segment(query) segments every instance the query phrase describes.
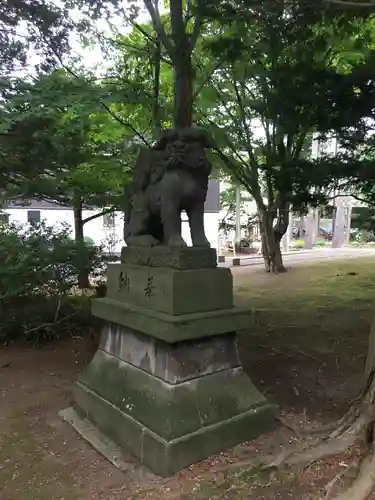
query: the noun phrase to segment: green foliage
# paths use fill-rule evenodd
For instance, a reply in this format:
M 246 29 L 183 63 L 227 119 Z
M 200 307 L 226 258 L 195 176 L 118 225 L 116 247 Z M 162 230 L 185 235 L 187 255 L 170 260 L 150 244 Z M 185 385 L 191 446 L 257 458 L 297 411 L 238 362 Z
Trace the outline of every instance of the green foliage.
M 43 295 L 56 296 L 66 295 L 77 283 L 78 270 L 83 266 L 96 275 L 102 271 L 100 248 L 88 244 L 79 245 L 72 239 L 70 229 L 65 225 L 50 227 L 41 223 L 23 227 L 12 224 L 2 226 L 0 234 L 0 260 L 1 264 L 0 285 L 0 301 L 4 302 L 19 297 L 27 297 L 35 295 Z
M 317 238 L 315 243 L 315 247 L 320 248 L 328 247 L 332 244 L 324 238 Z
M 68 15 L 68 11 L 54 3 L 41 0 L 3 0 L 0 4 L 0 69 L 2 76 L 6 72 L 10 72 L 24 68 L 30 63 L 30 49 L 39 56 L 40 64 L 45 68 L 54 66 L 60 57 L 67 53 L 69 49 L 69 35 L 73 28 L 73 24 Z
M 84 239 L 84 244 L 90 247 L 91 247 L 95 246 L 95 242 L 94 241 L 91 237 L 85 236 Z
M 123 34 L 105 42 L 107 47 L 115 51 L 115 60 L 114 67 L 108 71 L 113 84 L 119 93 L 123 93 L 124 83 L 131 88 L 140 90 L 140 98 L 138 103 L 134 103 L 120 99 L 115 108 L 118 116 L 131 122 L 138 133 L 137 139 L 143 142 L 151 143 L 153 139 L 157 138 L 161 129 L 170 127 L 172 119 L 172 97 L 173 93 L 171 64 L 167 54 L 156 38 L 152 26 L 148 24 L 142 24 L 135 28 L 127 35 Z
M 351 127 L 358 127 L 371 115 L 375 97 L 375 86 L 370 83 L 374 57 L 374 19 L 370 17 L 353 17 L 337 11 L 321 11 L 308 3 L 284 2 L 277 7 L 271 2 L 256 2 L 249 0 L 221 4 L 218 8 L 220 15 L 214 16 L 215 9 L 212 5 L 215 22 L 202 43 L 202 57 L 209 57 L 207 50 L 211 51 L 211 59 L 225 59 L 202 90 L 200 102 L 203 122 L 212 127 L 218 144 L 218 154 L 224 166 L 245 186 L 255 199 L 259 209 L 273 211 L 290 203 L 299 208 L 313 201 L 321 201 L 322 192 L 333 179 L 327 173 L 327 158 L 322 166 L 308 159 L 304 150 L 308 149 L 312 131 L 339 133 Z
M 0 115 L 0 123 L 3 131 L 0 142 L 0 151 L 2 156 L 1 169 L 9 191 L 20 195 L 52 200 L 71 206 L 77 201 L 83 205 L 96 206 L 106 206 L 118 203 L 125 183 L 129 181 L 127 156 L 122 145 L 123 137 L 123 127 L 102 108 L 96 99 L 105 91 L 93 84 L 87 84 L 85 78 L 77 79 L 63 71 L 59 70 L 45 75 L 41 75 L 29 84 L 18 81 L 12 81 L 12 92 L 5 86 L 5 105 Z
M 223 217 L 219 223 L 219 228 L 224 230 L 225 234 L 227 231 L 235 228 L 236 199 L 236 185 L 233 185 L 220 192 L 220 202 L 221 210 L 225 212 Z M 248 195 L 244 194 L 241 190 L 240 205 L 240 210 L 241 216 L 247 215 L 247 212 L 245 208 L 245 203 L 250 201 L 251 199 Z M 251 221 L 251 217 L 249 217 L 249 224 Z M 248 224 L 246 224 L 245 228 L 247 228 Z
M 79 314 L 82 302 L 87 309 L 87 301 L 72 301 L 71 293 L 77 283 L 77 276 L 80 269 L 86 268 L 92 277 L 101 277 L 104 272 L 104 265 L 101 258 L 101 249 L 93 246 L 81 245 L 74 242 L 67 227 L 49 227 L 43 224 L 24 227 L 11 224 L 0 227 L 0 312 L 1 320 L 0 341 L 11 341 L 21 338 L 37 342 L 53 338 L 55 322 L 58 326 L 67 314 Z
M 352 212 L 351 227 L 358 232 L 357 241 L 367 242 L 374 241 L 375 237 L 375 206 L 369 206 L 367 207 L 353 207 Z

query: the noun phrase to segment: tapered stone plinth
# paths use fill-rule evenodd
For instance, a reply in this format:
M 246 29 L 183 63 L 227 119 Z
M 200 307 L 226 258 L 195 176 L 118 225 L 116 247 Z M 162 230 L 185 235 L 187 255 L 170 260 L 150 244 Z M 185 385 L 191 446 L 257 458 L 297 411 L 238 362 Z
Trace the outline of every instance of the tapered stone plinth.
M 247 328 L 248 312 L 233 307 L 232 276 L 230 270 L 216 267 L 216 257 L 211 249 L 168 249 L 158 247 L 145 249 L 128 248 L 123 251 L 121 264 L 110 264 L 108 272 L 108 293 L 106 298 L 93 300 L 92 313 L 105 320 L 99 349 L 75 386 L 75 407 L 78 413 L 90 420 L 100 431 L 131 452 L 142 463 L 158 474 L 168 476 L 189 465 L 256 436 L 273 423 L 273 408 L 254 386 L 242 369 L 237 350 L 235 331 Z

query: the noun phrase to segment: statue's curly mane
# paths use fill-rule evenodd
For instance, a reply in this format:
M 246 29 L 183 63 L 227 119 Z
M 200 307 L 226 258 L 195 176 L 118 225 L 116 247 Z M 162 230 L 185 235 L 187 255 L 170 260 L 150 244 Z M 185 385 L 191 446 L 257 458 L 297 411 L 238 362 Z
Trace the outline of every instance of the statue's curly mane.
M 211 173 L 212 167 L 206 156 L 201 144 L 196 140 L 188 140 L 184 141 L 175 137 L 171 137 L 162 143 L 163 148 L 162 150 L 160 142 L 152 148 L 142 148 L 139 154 L 134 168 L 133 179 L 133 192 L 135 193 L 146 190 L 149 186 L 153 186 L 161 181 L 166 172 L 172 170 L 180 170 L 187 171 L 194 177 L 198 179 L 206 179 Z
M 165 153 L 151 148 L 141 148 L 136 161 L 133 172 L 133 193 L 135 193 L 146 190 L 149 185 L 153 185 L 160 181 L 164 174 L 165 168 Z

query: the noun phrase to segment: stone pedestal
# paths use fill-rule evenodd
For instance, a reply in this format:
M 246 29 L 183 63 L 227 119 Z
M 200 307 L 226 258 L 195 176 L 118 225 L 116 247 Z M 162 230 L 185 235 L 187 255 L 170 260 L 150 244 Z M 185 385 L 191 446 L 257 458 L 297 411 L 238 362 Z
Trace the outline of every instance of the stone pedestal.
M 248 327 L 248 312 L 233 307 L 232 276 L 229 269 L 217 267 L 215 250 L 190 248 L 182 249 L 170 249 L 161 247 L 142 249 L 128 247 L 123 250 L 122 263 L 109 265 L 107 298 L 93 300 L 92 313 L 105 320 L 99 349 L 75 386 L 75 407 L 78 413 L 87 418 L 119 445 L 131 451 L 136 458 L 154 472 L 163 476 L 171 475 L 188 465 L 254 437 L 273 423 L 273 408 L 253 385 L 242 369 L 238 356 L 235 332 Z

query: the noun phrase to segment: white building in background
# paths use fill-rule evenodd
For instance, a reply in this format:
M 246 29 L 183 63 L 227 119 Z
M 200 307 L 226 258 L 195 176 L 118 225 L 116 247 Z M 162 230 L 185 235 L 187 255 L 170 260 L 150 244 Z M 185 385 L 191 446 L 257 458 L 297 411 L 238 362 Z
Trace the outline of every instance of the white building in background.
M 62 224 L 67 225 L 70 229 L 73 238 L 74 234 L 74 214 L 71 208 L 44 201 L 30 200 L 26 202 L 20 201 L 12 202 L 2 211 L 8 214 L 10 222 L 24 225 L 33 222 L 39 222 L 44 221 L 46 225 L 56 227 Z M 88 222 L 84 225 L 84 236 L 93 240 L 96 245 L 104 245 L 106 252 L 113 253 L 120 252 L 123 245 L 123 214 L 118 212 L 98 217 Z M 96 210 L 83 210 L 83 220 L 103 211 L 100 208 Z
M 7 213 L 9 222 L 17 223 L 23 225 L 32 222 L 39 222 L 44 221 L 47 226 L 52 226 L 56 227 L 60 224 L 66 224 L 71 230 L 72 238 L 74 234 L 74 214 L 71 208 L 44 201 L 31 200 L 27 201 L 13 201 L 7 207 L 3 209 L 3 213 Z M 93 240 L 96 245 L 103 245 L 106 253 L 119 253 L 124 245 L 123 236 L 123 228 L 124 218 L 121 211 L 101 216 L 87 222 L 84 226 L 84 236 Z M 219 234 L 219 221 L 220 201 L 219 182 L 215 180 L 210 180 L 205 207 L 205 212 L 204 219 L 206 235 L 213 248 L 218 248 Z M 186 214 L 182 214 L 182 234 L 188 245 L 191 245 L 190 231 L 187 219 Z M 100 209 L 95 210 L 83 210 L 83 220 L 103 211 Z

